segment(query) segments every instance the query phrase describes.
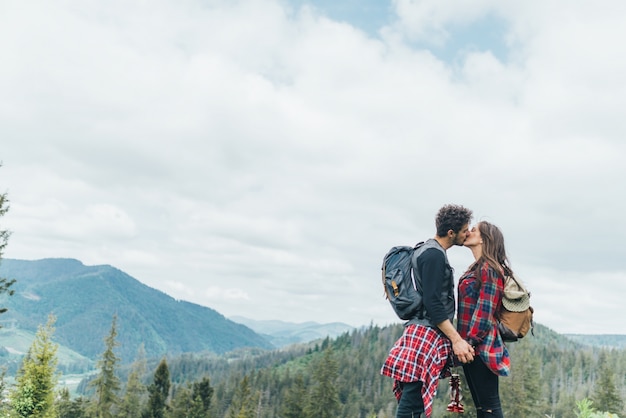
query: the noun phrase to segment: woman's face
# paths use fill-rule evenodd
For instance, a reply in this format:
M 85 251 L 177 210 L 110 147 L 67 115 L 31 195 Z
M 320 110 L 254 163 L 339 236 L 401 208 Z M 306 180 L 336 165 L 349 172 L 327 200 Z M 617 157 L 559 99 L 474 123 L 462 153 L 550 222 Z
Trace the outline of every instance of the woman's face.
M 482 245 L 482 239 L 478 225 L 479 224 L 475 224 L 470 230 L 469 235 L 465 241 L 463 245 L 470 248 L 478 245 Z

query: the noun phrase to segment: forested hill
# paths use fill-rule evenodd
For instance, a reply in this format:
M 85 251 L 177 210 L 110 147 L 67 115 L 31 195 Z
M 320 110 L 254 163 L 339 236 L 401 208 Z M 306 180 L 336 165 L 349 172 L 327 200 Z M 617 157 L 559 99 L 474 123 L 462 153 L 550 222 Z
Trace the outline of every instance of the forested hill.
M 116 314 L 119 346 L 118 353 L 123 362 L 131 362 L 135 357 L 142 342 L 147 356 L 156 357 L 166 354 L 209 351 L 218 354 L 246 347 L 273 348 L 267 340 L 244 325 L 233 322 L 212 309 L 188 302 L 176 300 L 162 292 L 147 286 L 123 272 L 109 265 L 87 266 L 75 259 L 47 259 L 32 261 L 4 259 L 0 265 L 0 277 L 16 279 L 14 296 L 3 295 L 0 299 L 0 306 L 9 310 L 0 317 L 4 328 L 15 328 L 36 332 L 38 326 L 45 324 L 50 313 L 56 316 L 55 339 L 58 343 L 92 359 L 101 354 L 104 348 L 103 339 L 109 332 L 114 314 Z
M 209 358 L 198 355 L 185 355 L 168 359 L 172 381 L 181 383 L 197 381 L 208 376 L 215 389 L 210 417 L 253 416 L 262 418 L 307 417 L 329 416 L 337 418 L 389 418 L 395 416 L 397 403 L 393 395 L 391 379 L 380 375 L 380 368 L 390 348 L 402 332 L 402 324 L 383 327 L 373 326 L 348 332 L 336 338 L 262 353 L 256 356 L 230 354 L 219 358 Z M 576 402 L 589 398 L 602 410 L 626 416 L 626 350 L 608 349 L 583 345 L 538 324 L 533 335 L 529 335 L 519 342 L 508 344 L 511 355 L 512 370 L 510 376 L 501 378 L 500 389 L 505 417 L 512 418 L 544 417 L 565 418 L 576 418 Z M 445 379 L 440 381 L 440 389 L 434 404 L 433 417 L 456 417 L 460 415 L 444 411 L 450 400 L 448 393 L 449 382 Z M 471 398 L 460 366 L 452 371 L 461 374 L 461 383 L 467 417 L 475 417 Z M 254 415 L 236 415 L 242 411 L 254 411 Z M 147 368 L 152 374 L 156 367 L 156 362 Z M 321 407 L 325 415 L 315 413 Z

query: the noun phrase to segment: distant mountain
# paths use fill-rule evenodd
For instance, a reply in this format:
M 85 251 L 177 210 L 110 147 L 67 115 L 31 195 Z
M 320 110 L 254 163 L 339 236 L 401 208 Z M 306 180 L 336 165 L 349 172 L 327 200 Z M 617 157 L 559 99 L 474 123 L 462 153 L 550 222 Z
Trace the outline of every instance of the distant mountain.
M 355 328 L 343 323 L 337 322 L 325 324 L 321 324 L 314 322 L 294 323 L 275 320 L 255 320 L 239 316 L 234 316 L 229 318 L 235 322 L 240 323 L 265 336 L 274 346 L 281 347 L 296 343 L 302 343 L 328 337 L 333 338 L 350 331 Z
M 592 334 L 564 334 L 565 337 L 582 344 L 588 346 L 608 348 L 625 349 L 626 347 L 626 335 L 618 334 L 600 334 L 596 335 Z
M 113 315 L 117 315 L 118 341 L 119 345 L 116 350 L 123 363 L 131 362 L 135 357 L 142 343 L 148 357 L 189 352 L 213 352 L 219 354 L 241 348 L 250 347 L 269 349 L 274 348 L 267 340 L 246 326 L 232 321 L 210 308 L 175 299 L 162 292 L 147 286 L 123 272 L 109 265 L 87 266 L 75 259 L 47 259 L 32 261 L 4 259 L 0 265 L 0 276 L 17 280 L 13 288 L 16 293 L 12 296 L 3 295 L 0 299 L 0 307 L 8 307 L 8 311 L 0 316 L 3 328 L 36 332 L 38 326 L 45 324 L 50 313 L 56 316 L 55 341 L 90 359 L 97 358 L 104 350 L 104 339 L 110 331 Z

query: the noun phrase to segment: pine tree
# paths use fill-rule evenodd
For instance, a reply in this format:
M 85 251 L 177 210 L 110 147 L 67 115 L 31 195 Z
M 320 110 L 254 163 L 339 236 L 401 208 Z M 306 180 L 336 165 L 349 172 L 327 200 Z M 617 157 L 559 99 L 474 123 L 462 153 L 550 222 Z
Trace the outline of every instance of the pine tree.
M 53 343 L 54 325 L 56 318 L 50 314 L 46 326 L 40 326 L 32 344 L 24 358 L 21 366 L 16 376 L 16 387 L 10 395 L 11 407 L 19 417 L 27 417 L 50 418 L 56 416 L 54 399 L 55 395 L 54 390 L 59 377 L 56 372 L 57 360 L 56 356 L 58 345 Z
M 307 392 L 302 373 L 298 373 L 295 378 L 292 386 L 288 387 L 281 410 L 283 418 L 300 418 L 304 416 L 304 403 L 307 398 Z
M 10 280 L 6 278 L 0 278 L 0 295 L 5 293 L 9 295 L 13 295 L 14 290 L 10 289 L 15 282 L 15 280 Z M 0 262 L 1 262 L 4 251 L 8 243 L 8 240 L 10 236 L 10 231 L 2 229 L 0 229 Z M 8 199 L 6 193 L 2 193 L 4 194 L 0 194 L 0 217 L 4 216 L 9 210 Z M 7 308 L 0 308 L 0 314 L 1 314 L 7 311 Z
M 171 407 L 169 415 L 168 413 L 168 418 L 187 418 L 189 411 L 192 407 L 192 402 L 191 389 L 187 386 L 183 386 L 185 387 L 174 388 L 171 403 Z
M 70 408 L 71 399 L 69 389 L 65 387 L 60 390 L 58 394 L 58 398 L 56 402 L 57 406 L 56 409 L 59 415 L 60 416 L 64 417 L 69 414 L 66 413 Z
M 143 418 L 164 418 L 168 407 L 167 402 L 171 384 L 169 370 L 166 359 L 163 358 L 155 371 L 153 383 L 148 388 L 149 396 L 147 408 L 143 414 Z
M 81 397 L 71 400 L 69 389 L 64 388 L 60 390 L 56 404 L 56 409 L 58 414 L 58 418 L 86 418 L 89 416 L 87 412 L 87 404 L 83 398 Z
M 15 279 L 0 278 L 0 295 L 7 293 L 8 297 L 14 294 L 14 290 L 10 288 L 15 284 Z M 8 240 L 10 236 L 10 231 L 2 229 L 0 229 L 0 264 L 5 249 L 8 244 Z M 9 203 L 6 192 L 5 193 L 0 194 L 0 217 L 4 216 L 9 210 Z M 4 397 L 5 389 L 5 377 L 6 369 L 2 369 L 0 372 L 0 393 Z M 4 402 L 0 402 L 0 414 L 4 414 L 7 407 Z M 0 306 L 0 314 L 5 313 L 8 309 Z
M 599 361 L 600 365 L 598 378 L 595 383 L 593 394 L 591 400 L 594 406 L 603 411 L 617 414 L 621 414 L 624 404 L 616 384 L 616 377 L 614 369 L 610 365 L 606 353 L 602 353 Z
M 208 412 L 211 407 L 211 403 L 214 391 L 214 390 L 210 383 L 210 379 L 208 377 L 204 377 L 201 381 L 193 383 L 192 388 L 192 397 L 196 404 L 199 400 L 201 411 L 206 412 L 206 416 L 208 417 Z
M 322 359 L 314 369 L 312 375 L 315 382 L 310 395 L 309 401 L 306 405 L 305 416 L 313 418 L 334 418 L 338 416 L 339 406 L 339 399 L 336 384 L 338 373 L 338 365 L 334 357 L 332 347 L 328 346 L 324 351 Z
M 95 387 L 95 400 L 94 404 L 95 410 L 94 414 L 96 418 L 112 418 L 114 414 L 113 408 L 119 403 L 118 394 L 121 385 L 118 377 L 116 374 L 116 369 L 120 359 L 115 355 L 114 350 L 118 344 L 116 340 L 117 332 L 117 316 L 114 314 L 109 335 L 104 339 L 105 345 L 105 350 L 97 364 L 99 372 L 95 379 L 90 382 L 90 386 Z
M 531 352 L 531 346 L 529 340 L 521 340 L 516 346 L 511 360 L 512 366 L 510 377 L 500 378 L 500 386 L 502 394 L 501 398 L 505 415 L 514 418 L 526 418 L 535 414 L 548 408 L 545 401 L 542 401 L 541 384 L 541 370 L 539 358 Z
M 228 409 L 228 418 L 254 418 L 255 414 L 254 414 L 258 397 L 253 395 L 249 377 L 245 375 L 236 389 L 230 405 Z
M 192 384 L 178 389 L 175 394 L 172 401 L 171 411 L 169 415 L 170 418 L 209 418 L 210 416 L 209 410 L 210 404 L 210 399 L 206 404 L 203 397 L 208 393 L 203 394 L 202 395 L 197 382 Z M 212 396 L 212 388 L 208 397 Z
M 4 396 L 6 388 L 5 376 L 6 374 L 6 368 L 2 368 L 1 370 L 0 368 L 0 393 Z M 9 416 L 8 412 L 7 411 L 9 410 L 9 406 L 4 402 L 0 402 L 0 416 Z
M 127 380 L 126 387 L 123 398 L 120 405 L 118 416 L 120 418 L 136 418 L 140 416 L 143 409 L 142 401 L 143 395 L 146 390 L 145 386 L 142 384 L 141 379 L 146 370 L 146 361 L 143 343 L 139 348 L 137 357 L 132 366 Z

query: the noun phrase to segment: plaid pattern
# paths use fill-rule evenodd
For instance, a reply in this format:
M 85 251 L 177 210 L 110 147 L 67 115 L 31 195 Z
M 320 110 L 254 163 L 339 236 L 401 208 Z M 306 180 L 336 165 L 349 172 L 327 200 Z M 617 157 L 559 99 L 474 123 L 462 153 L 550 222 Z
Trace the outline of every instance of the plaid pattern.
M 394 379 L 393 391 L 399 402 L 402 392 L 400 382 L 414 382 L 419 381 L 423 382 L 422 395 L 426 416 L 430 416 L 432 412 L 432 404 L 435 397 L 439 379 L 450 376 L 449 369 L 449 359 L 452 349 L 450 341 L 434 329 L 426 326 L 411 324 L 406 327 L 402 335 L 393 346 L 381 370 L 381 374 Z
M 509 375 L 510 369 L 510 360 L 508 351 L 497 330 L 496 314 L 502 298 L 504 277 L 486 263 L 480 268 L 480 278 L 476 278 L 476 271 L 468 271 L 460 278 L 458 286 L 458 298 L 457 327 L 459 334 L 473 345 L 488 368 L 498 375 L 503 376 Z

